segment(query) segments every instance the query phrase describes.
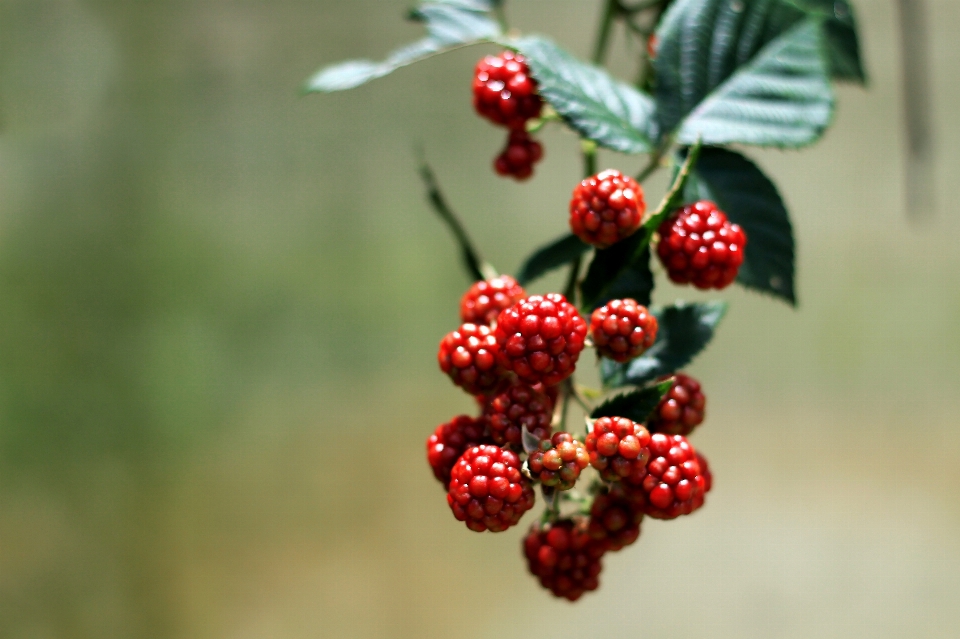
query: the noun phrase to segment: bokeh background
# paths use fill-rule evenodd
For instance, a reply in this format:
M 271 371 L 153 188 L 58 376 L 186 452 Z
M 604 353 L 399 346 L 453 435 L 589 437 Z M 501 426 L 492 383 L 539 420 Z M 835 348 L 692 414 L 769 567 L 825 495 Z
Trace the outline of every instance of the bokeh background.
M 870 87 L 841 87 L 835 125 L 820 144 L 803 152 L 747 151 L 777 180 L 794 217 L 798 241 L 799 309 L 737 289 L 722 293 L 732 307 L 712 346 L 691 368 L 709 393 L 709 419 L 694 441 L 710 458 L 716 478 L 707 509 L 676 522 L 647 521 L 639 544 L 607 559 L 601 591 L 571 605 L 553 600 L 524 571 L 517 529 L 497 536 L 471 534 L 453 520 L 423 458 L 423 440 L 438 423 L 474 406 L 435 369 L 435 344 L 457 321 L 457 300 L 467 284 L 447 232 L 430 213 L 415 172 L 414 149 L 420 144 L 487 257 L 504 271 L 513 271 L 531 248 L 564 232 L 566 199 L 581 170 L 574 136 L 555 127 L 544 134 L 547 155 L 534 180 L 522 186 L 496 178 L 489 167 L 503 134 L 475 116 L 469 105 L 469 77 L 482 46 L 438 57 L 346 94 L 299 98 L 297 86 L 320 65 L 349 57 L 380 56 L 421 33 L 400 19 L 408 0 L 127 2 L 111 0 L 2 0 L 0 15 L 0 638 L 79 638 L 522 637 L 950 638 L 960 636 L 960 225 L 953 201 L 960 162 L 960 2 L 929 0 L 936 211 L 913 218 L 906 199 L 896 6 L 888 0 L 857 0 Z M 601 3 L 587 0 L 514 0 L 508 8 L 515 26 L 547 32 L 580 54 L 587 53 Z M 614 68 L 628 76 L 633 52 L 620 34 L 612 49 Z M 635 172 L 642 159 L 606 154 L 601 164 Z M 664 286 L 656 300 L 703 297 Z M 649 199 L 659 199 L 664 177 L 648 182 Z

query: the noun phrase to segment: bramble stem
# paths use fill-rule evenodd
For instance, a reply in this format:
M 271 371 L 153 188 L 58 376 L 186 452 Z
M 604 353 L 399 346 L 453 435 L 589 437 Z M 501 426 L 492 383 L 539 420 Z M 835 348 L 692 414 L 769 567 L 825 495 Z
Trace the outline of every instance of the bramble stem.
M 617 15 L 619 14 L 620 6 L 619 0 L 606 0 L 593 52 L 592 60 L 594 64 L 602 65 L 606 56 L 612 24 Z
M 483 260 L 468 235 L 460 219 L 447 203 L 440 189 L 433 171 L 426 162 L 421 160 L 420 175 L 427 189 L 427 196 L 436 213 L 443 220 L 454 235 L 461 249 L 462 258 L 472 277 L 478 281 L 494 277 L 498 274 L 493 267 Z

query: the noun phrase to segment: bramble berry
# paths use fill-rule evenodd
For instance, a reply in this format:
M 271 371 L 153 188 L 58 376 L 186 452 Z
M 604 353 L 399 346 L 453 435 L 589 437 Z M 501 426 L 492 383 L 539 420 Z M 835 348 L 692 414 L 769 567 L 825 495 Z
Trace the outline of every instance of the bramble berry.
M 462 297 L 460 304 L 460 312 L 461 320 L 466 323 L 489 325 L 496 320 L 499 313 L 526 296 L 524 289 L 517 282 L 514 278 L 508 275 L 502 275 L 491 279 L 474 283 Z
M 647 466 L 647 476 L 643 479 L 642 486 L 647 495 L 646 515 L 660 519 L 672 519 L 692 512 L 695 508 L 695 500 L 702 489 L 701 485 L 704 481 L 700 474 L 700 470 L 695 451 L 686 438 L 680 435 L 666 435 L 658 432 L 650 437 L 650 449 L 652 456 Z
M 530 76 L 525 57 L 512 51 L 507 50 L 496 56 L 486 56 L 476 64 L 473 84 L 474 106 L 479 114 L 495 123 L 514 129 L 523 129 L 527 120 L 540 116 L 543 101 L 537 93 L 537 82 Z
M 497 364 L 497 355 L 500 347 L 491 329 L 487 326 L 465 323 L 457 330 L 447 334 L 440 342 L 438 360 L 441 370 L 452 378 L 454 383 L 473 395 L 480 394 L 493 390 L 500 382 L 503 372 Z
M 610 169 L 583 180 L 574 190 L 570 205 L 570 214 L 569 221 L 571 229 L 581 240 L 598 248 L 605 248 L 630 236 L 640 228 L 642 218 L 646 208 L 642 187 L 630 177 L 622 174 L 618 171 Z
M 603 543 L 594 542 L 586 532 L 578 528 L 572 520 L 564 519 L 545 527 L 533 526 L 523 541 L 523 550 L 528 562 L 529 571 L 538 578 L 542 586 L 551 591 L 552 595 L 575 601 L 585 592 L 595 590 L 599 585 L 598 577 L 602 569 L 601 558 L 604 553 Z
M 528 432 L 539 440 L 550 438 L 553 404 L 545 393 L 519 381 L 510 384 L 495 394 L 486 402 L 483 411 L 493 442 L 499 445 L 509 445 L 518 450 L 522 450 L 522 431 L 525 427 Z
M 712 475 L 706 458 L 697 450 L 696 458 L 700 468 L 699 483 L 700 490 L 694 498 L 693 511 L 699 509 L 704 503 L 706 493 L 710 491 L 712 487 Z
M 657 249 L 658 255 L 672 281 L 676 283 L 691 283 L 699 289 L 721 289 L 733 282 L 743 261 L 747 238 L 740 226 L 729 222 L 726 216 L 712 201 L 698 201 L 679 210 L 661 224 L 659 228 L 660 239 Z
M 644 481 L 647 472 L 646 465 L 651 456 L 650 444 L 651 436 L 645 427 L 629 419 L 621 417 L 601 417 L 594 422 L 591 430 L 585 438 L 585 444 L 589 453 L 591 465 L 600 472 L 601 476 L 608 481 L 622 481 L 637 486 Z
M 568 490 L 574 486 L 581 473 L 589 464 L 589 456 L 583 444 L 573 438 L 569 433 L 561 432 L 553 435 L 551 439 L 541 441 L 540 448 L 530 454 L 527 463 L 527 469 L 531 476 L 539 481 L 544 485 L 561 490 Z
M 449 483 L 451 470 L 458 459 L 467 448 L 487 442 L 489 438 L 486 434 L 485 422 L 481 419 L 476 419 L 463 414 L 446 423 L 439 425 L 426 441 L 427 458 L 435 476 L 446 487 Z
M 479 445 L 466 450 L 453 467 L 448 488 L 447 501 L 457 520 L 465 522 L 469 529 L 479 532 L 485 531 L 500 532 L 518 523 L 523 514 L 533 506 L 535 498 L 531 482 L 521 474 L 519 457 L 513 452 L 493 445 Z
M 568 303 L 564 296 L 556 293 L 543 296 L 535 295 L 522 300 L 499 314 L 495 335 L 500 346 L 499 361 L 503 368 L 513 372 L 523 380 L 533 383 L 540 382 L 548 386 L 559 383 L 573 373 L 576 362 L 583 348 L 587 330 L 587 324 L 574 306 Z
M 590 322 L 590 333 L 598 353 L 619 362 L 625 362 L 638 356 L 652 346 L 656 338 L 658 327 L 657 319 L 643 306 L 638 304 L 634 299 L 614 300 L 593 311 Z
M 493 168 L 497 174 L 505 177 L 509 176 L 519 181 L 525 180 L 533 175 L 533 166 L 543 158 L 543 146 L 524 130 L 511 130 L 508 137 L 506 146 L 494 160 Z
M 671 388 L 654 411 L 648 421 L 647 427 L 653 433 L 677 434 L 687 436 L 704 420 L 705 396 L 702 392 L 700 383 L 693 378 L 678 372 Z
M 588 529 L 591 538 L 604 544 L 604 548 L 609 551 L 616 551 L 635 542 L 639 537 L 646 499 L 642 489 L 617 482 L 611 484 L 595 497 L 591 508 Z

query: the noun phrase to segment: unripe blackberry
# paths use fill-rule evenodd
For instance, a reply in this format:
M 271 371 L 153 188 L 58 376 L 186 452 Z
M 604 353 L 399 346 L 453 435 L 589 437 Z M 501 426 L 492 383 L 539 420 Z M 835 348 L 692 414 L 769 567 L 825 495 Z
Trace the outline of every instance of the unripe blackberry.
M 510 130 L 506 146 L 494 160 L 493 167 L 497 174 L 505 177 L 509 176 L 519 181 L 525 180 L 532 176 L 534 164 L 540 161 L 544 154 L 542 145 L 524 130 Z
M 602 569 L 601 558 L 604 552 L 603 544 L 594 542 L 585 531 L 577 527 L 572 520 L 564 519 L 547 526 L 534 525 L 523 541 L 523 549 L 531 573 L 538 578 L 542 586 L 547 589 L 555 596 L 575 601 L 585 592 L 595 590 L 599 585 L 598 577 Z
M 570 214 L 569 221 L 572 232 L 586 243 L 602 249 L 628 237 L 640 228 L 642 218 L 646 209 L 642 187 L 630 177 L 622 174 L 618 171 L 610 169 L 585 179 L 574 189 L 570 205 Z
M 479 532 L 485 531 L 500 532 L 516 524 L 527 510 L 533 507 L 535 498 L 531 482 L 521 474 L 519 457 L 514 452 L 492 445 L 479 445 L 466 450 L 453 467 L 446 500 L 457 520 L 465 522 L 469 529 Z
M 438 360 L 441 370 L 449 376 L 455 384 L 472 394 L 480 394 L 492 391 L 500 382 L 503 372 L 497 362 L 499 346 L 491 329 L 487 326 L 465 323 L 457 330 L 447 334 L 440 342 Z
M 663 222 L 659 228 L 660 239 L 657 249 L 658 255 L 672 281 L 679 284 L 690 283 L 701 289 L 721 289 L 733 282 L 743 261 L 747 238 L 740 226 L 729 222 L 726 216 L 712 201 L 698 201 L 679 210 Z
M 542 101 L 537 92 L 537 82 L 530 76 L 525 57 L 512 51 L 507 50 L 496 56 L 486 56 L 477 63 L 473 83 L 474 107 L 479 114 L 495 123 L 514 129 L 523 129 L 527 120 L 540 116 Z
M 635 542 L 639 537 L 646 501 L 646 497 L 641 488 L 616 482 L 611 484 L 596 496 L 591 507 L 588 531 L 591 537 L 596 541 L 604 544 L 605 550 L 616 551 Z
M 516 381 L 501 389 L 486 402 L 483 412 L 493 442 L 499 445 L 508 445 L 517 450 L 522 450 L 522 431 L 525 427 L 538 440 L 550 438 L 553 404 L 546 394 L 521 381 Z
M 651 436 L 650 443 L 651 458 L 647 465 L 647 476 L 643 479 L 642 487 L 647 496 L 646 514 L 657 519 L 672 519 L 692 512 L 695 508 L 695 501 L 704 484 L 695 450 L 684 436 L 658 433 Z
M 671 388 L 654 411 L 648 421 L 647 427 L 653 433 L 677 434 L 687 436 L 703 421 L 705 409 L 705 396 L 698 381 L 691 377 L 678 372 Z
M 470 417 L 466 415 L 460 415 L 446 423 L 439 425 L 426 441 L 427 458 L 435 476 L 445 487 L 449 484 L 451 470 L 458 459 L 468 447 L 488 442 L 489 438 L 486 434 L 486 426 L 484 420 Z
M 709 468 L 707 460 L 699 451 L 696 451 L 696 458 L 700 468 L 700 472 L 698 485 L 700 489 L 694 499 L 693 509 L 694 511 L 702 507 L 704 502 L 706 493 L 710 491 L 712 487 L 712 474 Z
M 591 463 L 606 481 L 621 481 L 634 485 L 642 484 L 646 475 L 646 466 L 651 454 L 650 445 L 651 437 L 646 428 L 629 419 L 621 417 L 601 417 L 595 421 L 585 440 Z
M 574 306 L 568 303 L 565 297 L 559 294 L 549 294 L 545 296 L 535 295 L 520 301 L 499 315 L 495 335 L 500 346 L 499 361 L 504 369 L 514 372 L 520 378 L 531 383 L 539 382 L 549 386 L 559 383 L 573 373 L 576 362 L 583 348 L 587 330 L 587 324 Z
M 474 283 L 462 297 L 460 304 L 460 314 L 462 322 L 488 326 L 494 322 L 501 311 L 527 296 L 524 290 L 514 278 L 508 275 L 502 275 L 491 279 Z
M 560 490 L 569 490 L 574 486 L 581 473 L 589 464 L 589 455 L 584 445 L 572 437 L 569 433 L 561 432 L 553 435 L 551 439 L 541 441 L 540 448 L 530 454 L 527 463 L 527 469 L 531 476 L 545 485 Z
M 625 362 L 640 355 L 654 344 L 658 328 L 657 318 L 649 312 L 647 308 L 639 304 L 634 299 L 614 300 L 592 312 L 590 324 L 590 333 L 598 353 L 619 362 Z

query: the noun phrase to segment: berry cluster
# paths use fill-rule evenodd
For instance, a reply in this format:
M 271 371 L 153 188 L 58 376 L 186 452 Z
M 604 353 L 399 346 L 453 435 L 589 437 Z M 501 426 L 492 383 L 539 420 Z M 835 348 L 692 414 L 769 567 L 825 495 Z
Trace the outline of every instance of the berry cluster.
M 571 397 L 589 413 L 588 401 L 570 380 L 584 347 L 593 346 L 599 356 L 624 364 L 642 355 L 658 341 L 659 319 L 635 298 L 614 299 L 591 309 L 588 322 L 570 299 L 558 293 L 531 296 L 513 277 L 502 275 L 475 282 L 459 301 L 461 326 L 441 339 L 438 355 L 439 368 L 480 404 L 478 416 L 461 415 L 437 427 L 426 441 L 428 464 L 446 491 L 447 502 L 455 518 L 475 532 L 501 532 L 515 525 L 534 504 L 537 483 L 546 501 L 544 514 L 524 538 L 523 547 L 530 571 L 553 595 L 573 601 L 598 587 L 603 555 L 624 549 L 639 539 L 643 518 L 673 519 L 700 509 L 713 482 L 706 460 L 686 438 L 704 419 L 705 397 L 698 381 L 680 372 L 657 380 L 672 382 L 656 407 L 643 422 L 607 413 L 587 420 L 587 432 L 582 441 L 563 431 Z M 657 251 L 673 281 L 722 289 L 736 277 L 746 240 L 743 232 L 710 202 L 698 202 L 673 212 L 660 226 Z M 479 61 L 474 82 L 474 106 L 481 115 L 509 130 L 507 146 L 494 163 L 497 173 L 519 179 L 528 178 L 543 149 L 526 131 L 526 121 L 539 116 L 542 103 L 523 56 L 509 51 Z M 611 168 L 585 179 L 575 187 L 570 203 L 569 228 L 584 242 L 602 251 L 640 231 L 646 210 L 643 189 L 635 180 Z M 577 490 L 587 475 L 588 491 Z
M 499 175 L 512 177 L 523 181 L 532 175 L 533 165 L 543 157 L 543 147 L 526 132 L 527 120 L 539 117 L 542 109 L 542 100 L 537 92 L 537 83 L 530 75 L 526 60 L 522 55 L 508 50 L 494 56 L 487 56 L 478 62 L 475 69 L 473 85 L 473 103 L 477 112 L 495 124 L 509 128 L 509 132 L 506 146 L 494 161 L 494 169 Z
M 435 477 L 446 487 L 448 504 L 455 517 L 473 531 L 501 532 L 515 525 L 534 504 L 534 486 L 539 483 L 549 498 L 544 519 L 533 527 L 523 542 L 530 570 L 552 594 L 572 600 L 597 587 L 603 554 L 623 549 L 639 538 L 642 518 L 672 519 L 700 508 L 713 480 L 705 461 L 684 436 L 702 421 L 705 398 L 697 380 L 679 373 L 645 425 L 624 417 L 603 416 L 591 421 L 583 442 L 566 432 L 553 432 L 555 418 L 562 415 L 557 402 L 567 402 L 575 388 L 562 383 L 573 373 L 589 334 L 599 354 L 623 362 L 639 356 L 656 341 L 657 319 L 633 299 L 613 300 L 592 312 L 589 325 L 563 294 L 530 295 L 510 276 L 499 276 L 473 284 L 460 300 L 460 317 L 465 323 L 441 339 L 438 356 L 441 370 L 480 403 L 480 416 L 461 415 L 437 427 L 426 441 L 427 459 Z M 593 500 L 576 515 L 560 516 L 560 506 L 568 501 L 582 503 L 575 486 L 589 468 L 595 475 Z

